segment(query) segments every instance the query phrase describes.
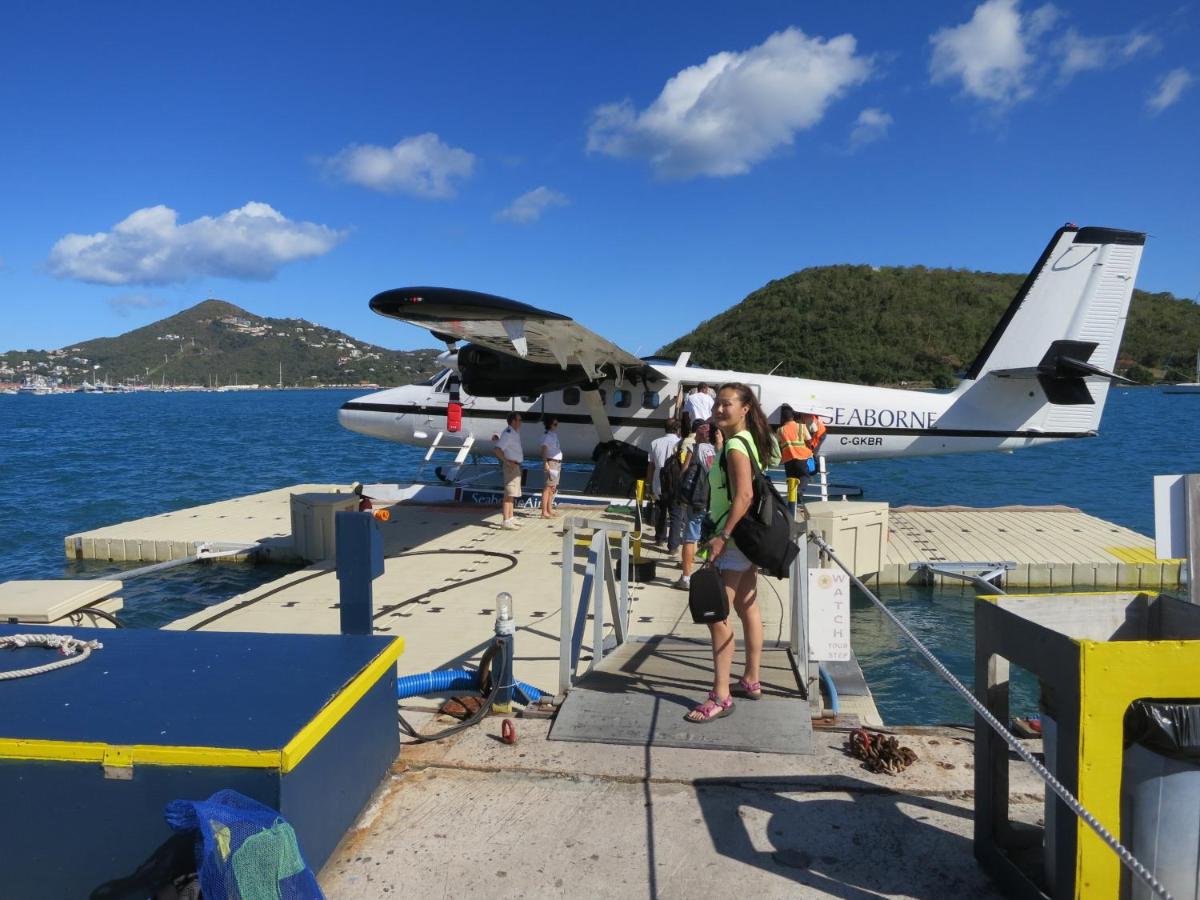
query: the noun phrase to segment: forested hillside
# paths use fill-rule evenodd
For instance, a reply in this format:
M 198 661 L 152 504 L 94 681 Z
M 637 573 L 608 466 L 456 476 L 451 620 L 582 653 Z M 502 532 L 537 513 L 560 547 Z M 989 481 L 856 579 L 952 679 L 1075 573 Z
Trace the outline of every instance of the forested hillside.
M 421 379 L 436 370 L 438 350 L 392 351 L 302 319 L 279 319 L 258 316 L 228 302 L 211 298 L 177 314 L 116 337 L 94 339 L 56 350 L 29 350 L 0 353 L 0 380 L 41 374 L 75 386 L 86 380 L 150 384 L 219 385 L 243 384 L 316 386 L 334 384 L 401 384 Z
M 666 357 L 690 349 L 694 364 L 756 372 L 775 370 L 777 374 L 870 384 L 930 384 L 947 387 L 970 365 L 1026 276 L 921 267 L 840 266 L 809 268 L 767 284 L 724 313 L 705 322 L 659 350 Z M 1135 292 L 1117 367 L 1139 380 L 1189 380 L 1200 339 L 1200 305 L 1171 295 Z

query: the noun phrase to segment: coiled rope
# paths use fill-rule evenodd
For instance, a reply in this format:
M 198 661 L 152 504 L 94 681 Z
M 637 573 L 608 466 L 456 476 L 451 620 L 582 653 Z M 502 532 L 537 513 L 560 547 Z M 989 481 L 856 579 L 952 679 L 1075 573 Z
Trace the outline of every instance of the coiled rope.
M 1063 802 L 1099 836 L 1117 855 L 1123 865 L 1144 882 L 1160 897 L 1171 900 L 1171 895 L 1147 868 L 1142 864 L 1041 764 L 1032 755 L 991 713 L 934 655 L 874 593 L 843 564 L 826 541 L 813 532 L 808 532 L 807 537 L 835 562 L 861 591 L 884 613 L 901 632 L 915 644 L 921 654 L 932 666 L 972 707 L 1021 759 L 1028 763 Z
M 0 637 L 0 649 L 19 649 L 25 647 L 40 647 L 57 650 L 65 658 L 45 665 L 30 668 L 0 672 L 0 680 L 10 680 L 40 674 L 80 663 L 89 657 L 93 649 L 102 649 L 103 644 L 96 640 L 81 640 L 70 635 L 50 634 L 25 634 Z

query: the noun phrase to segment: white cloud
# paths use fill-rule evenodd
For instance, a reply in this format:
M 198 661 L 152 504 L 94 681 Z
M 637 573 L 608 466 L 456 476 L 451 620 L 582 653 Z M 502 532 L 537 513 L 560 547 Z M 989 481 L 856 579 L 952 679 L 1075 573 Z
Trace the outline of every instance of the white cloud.
M 117 315 L 124 317 L 130 316 L 132 312 L 159 308 L 165 305 L 166 301 L 162 298 L 140 293 L 130 293 L 119 295 L 108 300 L 108 304 Z
M 970 21 L 961 25 L 941 29 L 929 38 L 934 47 L 930 70 L 933 82 L 960 80 L 964 92 L 972 97 L 1006 106 L 1028 98 L 1033 92 L 1030 69 L 1035 64 L 1028 45 L 1043 35 L 1058 18 L 1057 10 L 1047 3 L 1023 18 L 1018 8 L 1017 0 L 988 0 L 976 8 Z
M 57 277 L 110 285 L 175 283 L 202 276 L 258 280 L 271 279 L 283 264 L 328 253 L 346 234 L 315 223 L 290 221 L 266 203 L 250 202 L 241 208 L 229 211 L 215 218 L 206 216 L 178 225 L 176 211 L 162 205 L 137 210 L 107 232 L 89 235 L 69 234 L 60 239 L 51 250 L 47 267 Z
M 969 23 L 941 29 L 929 38 L 934 50 L 929 68 L 933 82 L 960 81 L 964 94 L 1005 108 L 1031 97 L 1050 72 L 1057 69 L 1060 86 L 1080 73 L 1115 67 L 1143 53 L 1155 52 L 1160 46 L 1157 37 L 1136 30 L 1122 35 L 1084 35 L 1072 26 L 1056 36 L 1053 32 L 1065 16 L 1049 2 L 1023 15 L 1018 0 L 988 0 L 976 7 Z
M 704 63 L 684 69 L 668 81 L 655 101 L 639 113 L 630 100 L 604 105 L 594 111 L 588 135 L 588 150 L 618 157 L 646 159 L 658 176 L 666 178 L 741 175 L 781 146 L 790 144 L 795 133 L 819 124 L 830 104 L 870 75 L 873 60 L 856 54 L 856 38 L 847 34 L 826 41 L 790 27 L 745 52 L 721 52 L 709 57 Z
M 511 222 L 517 224 L 530 224 L 539 220 L 544 212 L 549 208 L 568 205 L 569 199 L 563 194 L 542 185 L 515 199 L 509 206 L 494 215 L 497 220 Z
M 1190 87 L 1194 79 L 1188 70 L 1181 67 L 1169 72 L 1161 79 L 1155 91 L 1147 101 L 1147 105 L 1152 114 L 1160 113 L 1178 101 L 1184 91 Z
M 867 108 L 860 113 L 850 136 L 850 148 L 852 152 L 866 145 L 885 138 L 889 128 L 894 121 L 891 115 L 877 108 Z
M 455 179 L 464 179 L 472 175 L 477 157 L 466 150 L 449 146 L 433 133 L 425 133 L 404 139 L 390 148 L 372 145 L 350 145 L 325 161 L 326 169 L 343 180 L 377 191 L 406 193 L 425 198 L 441 199 L 456 196 Z
M 1064 82 L 1081 72 L 1107 68 L 1127 62 L 1143 52 L 1152 52 L 1158 49 L 1158 41 L 1153 36 L 1138 32 L 1115 36 L 1081 36 L 1074 28 L 1070 28 L 1056 44 L 1055 51 L 1060 57 L 1059 66 L 1059 77 Z

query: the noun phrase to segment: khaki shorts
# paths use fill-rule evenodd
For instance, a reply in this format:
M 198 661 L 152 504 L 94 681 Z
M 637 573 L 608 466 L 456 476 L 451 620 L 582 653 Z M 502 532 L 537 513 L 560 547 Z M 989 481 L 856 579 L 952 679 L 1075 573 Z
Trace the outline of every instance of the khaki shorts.
M 522 492 L 521 478 L 522 472 L 522 467 L 520 463 L 504 459 L 503 464 L 504 496 L 516 498 L 521 496 Z
M 560 480 L 561 468 L 561 462 L 552 460 L 546 463 L 545 470 L 545 485 L 552 487 L 557 486 Z

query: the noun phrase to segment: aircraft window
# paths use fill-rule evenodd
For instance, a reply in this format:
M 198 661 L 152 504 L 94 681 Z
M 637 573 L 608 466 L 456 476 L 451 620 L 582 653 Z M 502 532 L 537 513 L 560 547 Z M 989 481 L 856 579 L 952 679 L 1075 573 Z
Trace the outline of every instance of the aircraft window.
M 661 403 L 660 393 L 647 391 L 643 392 L 642 407 L 646 409 L 656 409 Z
M 536 402 L 540 395 L 523 395 L 519 398 L 522 402 L 531 404 Z
M 563 401 L 564 405 L 573 406 L 578 404 L 580 400 L 580 390 L 576 387 L 568 387 L 563 390 Z
M 496 397 L 495 399 L 500 402 L 504 403 L 505 402 L 509 402 L 511 398 L 506 396 L 504 397 Z
M 632 400 L 632 396 L 631 392 L 625 389 L 616 389 L 614 393 L 614 406 L 617 408 L 628 408 L 631 404 Z

